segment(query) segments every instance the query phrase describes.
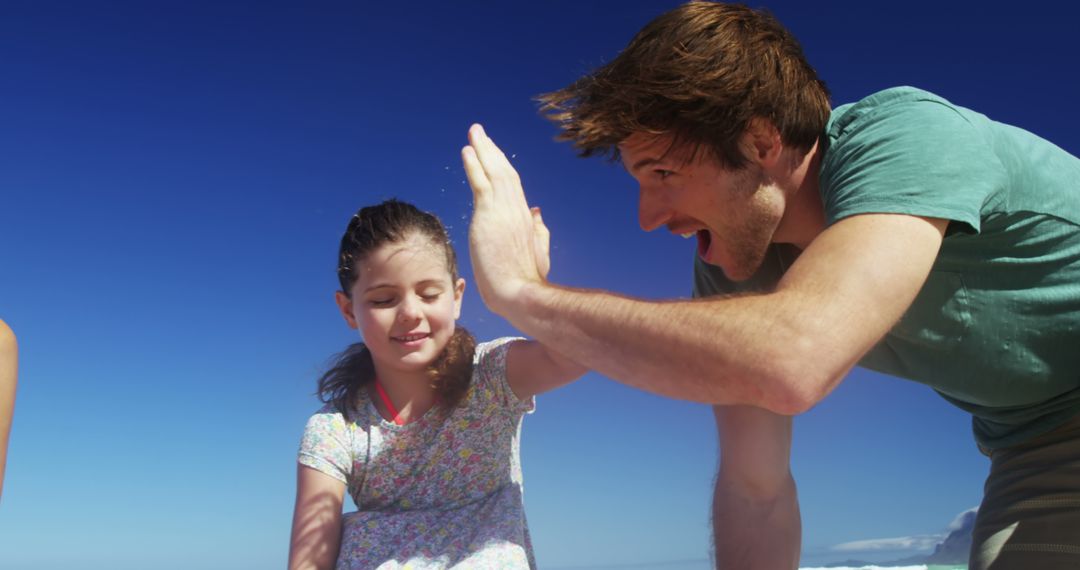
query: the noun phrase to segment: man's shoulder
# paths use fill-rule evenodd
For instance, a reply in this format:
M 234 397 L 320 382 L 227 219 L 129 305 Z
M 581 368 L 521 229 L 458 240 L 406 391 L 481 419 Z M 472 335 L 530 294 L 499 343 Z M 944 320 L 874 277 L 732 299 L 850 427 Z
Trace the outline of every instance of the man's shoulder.
M 838 137 L 849 131 L 852 127 L 869 120 L 883 120 L 898 115 L 918 115 L 921 110 L 947 108 L 955 111 L 961 109 L 943 97 L 925 90 L 910 86 L 898 86 L 876 92 L 854 102 L 838 106 L 832 111 L 827 127 L 827 132 L 830 137 Z M 906 121 L 912 117 L 905 116 Z

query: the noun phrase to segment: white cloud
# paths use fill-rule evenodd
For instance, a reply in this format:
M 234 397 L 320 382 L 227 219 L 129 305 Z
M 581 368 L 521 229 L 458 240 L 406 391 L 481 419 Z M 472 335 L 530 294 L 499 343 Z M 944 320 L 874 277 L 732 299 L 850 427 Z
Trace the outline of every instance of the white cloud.
M 925 551 L 932 550 L 946 538 L 949 534 L 962 528 L 967 523 L 970 527 L 970 521 L 978 510 L 978 507 L 973 507 L 958 514 L 948 526 L 943 533 L 935 534 L 916 535 L 903 537 L 872 539 L 848 542 L 832 546 L 830 550 L 836 552 L 852 553 L 859 552 L 878 552 Z
M 872 539 L 848 542 L 833 546 L 831 550 L 838 552 L 860 552 L 883 551 L 904 551 L 911 550 L 915 551 L 930 550 L 946 538 L 946 534 L 934 534 L 930 535 L 919 535 L 903 537 Z
M 969 516 L 973 516 L 977 512 L 979 507 L 977 506 L 959 513 L 949 525 L 946 530 L 946 532 L 953 532 L 962 528 Z

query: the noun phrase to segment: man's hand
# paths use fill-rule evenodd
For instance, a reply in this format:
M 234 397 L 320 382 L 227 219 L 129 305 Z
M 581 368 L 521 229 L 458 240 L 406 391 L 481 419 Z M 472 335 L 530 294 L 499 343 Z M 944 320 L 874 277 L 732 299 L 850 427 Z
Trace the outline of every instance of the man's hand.
M 468 134 L 470 144 L 461 151 L 467 177 L 473 192 L 474 212 L 469 232 L 470 252 L 477 287 L 484 301 L 491 310 L 504 316 L 517 298 L 521 288 L 530 283 L 540 283 L 545 280 L 550 264 L 548 252 L 549 234 L 540 217 L 538 207 L 530 210 L 517 173 L 504 154 L 485 133 L 481 125 L 472 125 Z
M 537 270 L 541 278 L 546 280 L 550 269 L 550 233 L 542 219 L 539 206 L 530 208 L 534 225 L 534 250 L 536 257 Z

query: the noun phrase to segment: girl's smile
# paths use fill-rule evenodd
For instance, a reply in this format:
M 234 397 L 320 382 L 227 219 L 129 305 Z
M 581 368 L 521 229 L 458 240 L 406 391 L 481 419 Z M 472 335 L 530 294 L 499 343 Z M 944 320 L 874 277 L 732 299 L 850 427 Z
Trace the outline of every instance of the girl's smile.
M 424 340 L 428 339 L 431 335 L 428 333 L 413 333 L 411 334 L 390 337 L 392 340 L 401 344 L 406 347 L 412 348 L 421 346 Z

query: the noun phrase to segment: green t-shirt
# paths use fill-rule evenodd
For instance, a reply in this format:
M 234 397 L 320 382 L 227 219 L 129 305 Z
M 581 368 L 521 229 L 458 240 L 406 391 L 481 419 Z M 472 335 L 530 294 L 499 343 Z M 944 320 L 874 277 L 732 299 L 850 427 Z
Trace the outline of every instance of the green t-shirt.
M 833 110 L 826 130 L 819 182 L 828 225 L 855 214 L 896 213 L 950 220 L 942 247 L 925 285 L 899 323 L 860 362 L 861 366 L 928 384 L 949 401 L 973 414 L 975 439 L 988 449 L 1010 446 L 1053 429 L 1080 412 L 1080 159 L 1021 129 L 993 121 L 925 91 L 900 86 Z M 757 275 L 743 283 L 731 283 L 718 268 L 696 260 L 694 296 L 743 291 L 763 291 L 772 288 L 797 254 L 790 246 L 774 245 Z

